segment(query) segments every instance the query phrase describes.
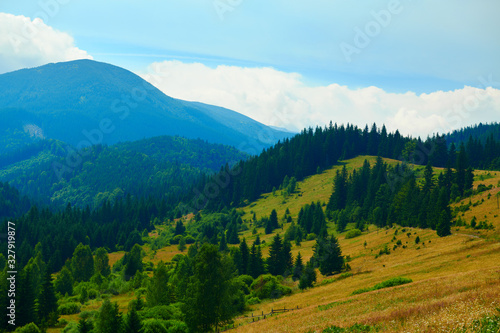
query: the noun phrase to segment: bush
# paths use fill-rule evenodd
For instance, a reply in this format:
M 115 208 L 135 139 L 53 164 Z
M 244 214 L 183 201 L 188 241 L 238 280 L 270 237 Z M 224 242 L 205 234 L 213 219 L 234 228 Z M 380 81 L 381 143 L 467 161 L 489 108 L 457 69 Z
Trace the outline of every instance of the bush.
M 377 284 L 374 286 L 374 290 L 382 289 L 409 283 L 413 282 L 412 279 L 407 278 L 403 277 L 395 277 Z
M 88 298 L 91 299 L 95 299 L 99 296 L 99 292 L 98 291 L 94 289 L 90 289 L 89 291 L 88 289 Z
M 169 320 L 165 322 L 165 327 L 167 328 L 167 332 L 170 333 L 186 333 L 190 330 L 188 330 L 188 326 L 184 322 L 177 320 Z
M 306 240 L 308 241 L 316 239 L 317 235 L 313 233 L 311 233 L 307 235 Z
M 62 331 L 62 333 L 79 333 L 78 327 L 78 323 L 73 321 L 71 322 L 65 326 L 65 327 Z
M 278 278 L 270 274 L 265 274 L 267 275 L 262 275 L 256 279 L 254 281 L 251 286 L 252 291 L 252 296 L 258 297 L 260 299 L 274 299 L 279 298 L 292 292 L 291 287 L 283 286 Z
M 193 236 L 189 235 L 188 234 L 185 238 L 186 245 L 187 244 L 191 244 L 195 243 L 195 238 Z
M 151 318 L 149 319 L 144 319 L 142 323 L 143 327 L 142 332 L 145 333 L 168 333 L 167 329 L 165 326 L 166 320 L 156 319 Z
M 80 303 L 72 302 L 68 303 L 62 304 L 58 307 L 58 311 L 60 315 L 68 315 L 80 313 L 81 309 Z
M 247 299 L 246 302 L 249 305 L 253 305 L 261 303 L 261 300 L 257 297 L 251 297 Z
M 351 295 L 355 295 L 367 292 L 391 287 L 409 283 L 413 282 L 411 279 L 403 277 L 395 277 L 377 284 L 373 287 L 369 288 L 363 288 L 356 290 L 355 291 L 351 293 Z
M 349 239 L 357 237 L 361 235 L 362 234 L 361 230 L 357 229 L 352 229 L 348 231 L 345 236 L 345 239 Z
M 30 323 L 26 325 L 15 330 L 15 333 L 39 333 L 41 332 L 39 328 L 34 323 Z
M 171 260 L 171 261 L 176 262 L 180 261 L 184 256 L 185 255 L 180 254 L 176 254 Z
M 173 245 L 178 245 L 180 240 L 183 236 L 181 235 L 177 235 L 171 239 L 170 242 Z
M 172 320 L 180 320 L 183 315 L 181 311 L 178 307 L 179 303 L 175 303 L 170 305 L 163 305 L 149 308 L 145 308 L 142 312 L 142 318 L 147 319 L 160 319 L 165 321 Z

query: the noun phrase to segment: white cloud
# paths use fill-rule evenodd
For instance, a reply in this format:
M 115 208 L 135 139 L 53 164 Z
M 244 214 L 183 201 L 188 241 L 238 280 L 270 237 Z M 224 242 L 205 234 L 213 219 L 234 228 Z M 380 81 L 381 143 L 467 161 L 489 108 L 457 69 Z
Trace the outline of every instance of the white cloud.
M 87 52 L 75 47 L 73 38 L 69 34 L 54 29 L 43 22 L 40 18 L 36 18 L 32 21 L 30 18 L 23 16 L 17 16 L 5 13 L 0 13 L 0 73 L 3 73 L 27 67 L 36 67 L 51 62 L 67 61 L 85 58 L 93 59 Z
M 376 87 L 354 89 L 336 84 L 317 87 L 307 87 L 298 73 L 286 73 L 270 68 L 246 68 L 231 66 L 219 66 L 214 69 L 198 63 L 187 64 L 177 61 L 167 61 L 151 64 L 143 77 L 168 95 L 177 98 L 202 102 L 227 107 L 250 117 L 265 124 L 287 128 L 298 131 L 308 126 L 325 125 L 331 121 L 339 123 L 350 123 L 361 126 L 375 122 L 379 124 L 385 123 L 390 132 L 399 129 L 401 133 L 425 137 L 430 134 L 446 132 L 476 123 L 497 121 L 500 117 L 500 90 L 490 87 L 482 89 L 469 87 L 452 91 L 438 91 L 428 94 L 418 95 L 412 92 L 402 93 L 390 93 Z

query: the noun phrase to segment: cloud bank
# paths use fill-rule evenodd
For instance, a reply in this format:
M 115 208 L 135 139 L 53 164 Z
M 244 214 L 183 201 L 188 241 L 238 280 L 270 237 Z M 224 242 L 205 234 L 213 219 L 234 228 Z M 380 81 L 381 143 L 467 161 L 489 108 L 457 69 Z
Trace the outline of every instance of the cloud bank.
M 227 107 L 268 125 L 283 127 L 296 131 L 311 126 L 324 126 L 331 121 L 339 123 L 349 123 L 361 126 L 375 122 L 380 125 L 384 123 L 391 132 L 397 129 L 403 134 L 425 137 L 434 133 L 443 133 L 476 123 L 497 121 L 500 117 L 500 90 L 493 88 L 499 85 L 492 77 L 480 79 L 483 88 L 466 87 L 452 91 L 440 91 L 418 95 L 412 92 L 400 93 L 390 93 L 376 87 L 354 89 L 336 84 L 326 86 L 312 87 L 307 86 L 299 74 L 282 72 L 271 68 L 246 68 L 231 66 L 219 66 L 214 69 L 198 63 L 184 63 L 177 61 L 165 61 L 151 64 L 146 73 L 142 73 L 142 77 L 152 83 L 169 96 L 181 99 L 196 101 Z
M 88 53 L 76 47 L 72 36 L 64 32 L 58 31 L 47 25 L 39 17 L 33 20 L 24 16 L 17 16 L 10 14 L 0 13 L 0 74 L 11 71 L 29 67 L 34 67 L 53 62 L 67 61 L 85 58 L 93 59 Z

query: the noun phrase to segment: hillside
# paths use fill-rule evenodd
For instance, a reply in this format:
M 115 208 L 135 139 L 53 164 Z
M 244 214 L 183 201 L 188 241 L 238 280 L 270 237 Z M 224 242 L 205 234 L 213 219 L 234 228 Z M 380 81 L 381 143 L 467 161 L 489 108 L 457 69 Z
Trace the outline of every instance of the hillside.
M 214 106 L 171 98 L 138 76 L 122 68 L 107 64 L 89 60 L 79 60 L 46 65 L 30 69 L 25 69 L 0 75 L 0 115 L 7 121 L 1 124 L 0 142 L 7 142 L 13 147 L 9 139 L 21 140 L 20 133 L 28 131 L 26 126 L 39 129 L 31 135 L 64 141 L 79 148 L 93 144 L 113 144 L 118 142 L 133 141 L 163 135 L 175 135 L 229 145 L 254 154 L 292 134 L 273 129 L 231 110 Z M 7 145 L 0 150 L 0 154 L 8 152 Z
M 377 228 L 371 224 L 360 236 L 348 239 L 346 235 L 353 225 L 349 224 L 346 232 L 337 233 L 332 222 L 328 223 L 328 232 L 337 234 L 343 254 L 350 257 L 349 265 L 353 269 L 348 273 L 326 277 L 319 274 L 314 288 L 300 291 L 295 283 L 290 280 L 284 282 L 293 289 L 293 294 L 273 301 L 267 300 L 252 306 L 248 312 L 235 320 L 235 332 L 320 332 L 331 326 L 350 327 L 356 324 L 369 326 L 373 331 L 386 332 L 446 331 L 471 325 L 472 321 L 495 313 L 500 295 L 500 268 L 499 259 L 500 221 L 497 200 L 500 184 L 500 172 L 475 171 L 474 187 L 477 191 L 481 184 L 491 188 L 451 205 L 453 209 L 472 203 L 462 214 L 458 214 L 468 225 L 452 227 L 452 236 L 438 237 L 434 230 L 394 226 L 390 228 Z M 272 209 L 276 209 L 280 220 L 288 207 L 292 218 L 296 222 L 300 208 L 313 201 L 327 202 L 332 190 L 333 177 L 344 164 L 350 172 L 361 167 L 365 159 L 373 163 L 376 157 L 360 156 L 298 182 L 296 192 L 284 197 L 280 190 L 262 195 L 260 199 L 241 209 L 243 222 L 250 225 L 249 230 L 240 232 L 240 238 L 245 238 L 250 245 L 259 236 L 263 244 L 263 254 L 267 257 L 272 237 L 277 233 L 284 234 L 291 223 L 283 223 L 283 229 L 277 229 L 273 234 L 266 235 L 263 227 L 256 228 L 257 234 L 252 231 L 251 222 L 254 213 L 259 217 L 269 216 Z M 146 243 L 144 260 L 146 267 L 150 262 L 156 265 L 162 260 L 169 261 L 183 253 L 174 245 L 154 250 Z M 413 282 L 405 285 L 351 295 L 355 291 L 373 286 L 386 280 L 400 276 L 410 278 Z M 305 261 L 312 256 L 315 240 L 292 245 L 293 258 L 300 252 Z M 269 313 L 278 308 L 286 308 L 295 310 L 252 323 L 251 314 Z M 112 297 L 112 301 L 117 301 L 121 311 L 127 312 L 128 302 L 136 296 L 131 292 Z M 470 224 L 473 215 L 493 226 L 494 230 L 472 229 Z M 87 302 L 82 311 L 98 310 L 103 301 L 96 299 Z M 149 234 L 150 239 L 157 239 L 169 226 L 158 226 L 156 231 Z M 110 265 L 123 258 L 124 252 L 110 253 Z M 78 315 L 61 316 L 70 321 L 79 319 Z M 188 228 L 193 222 L 191 215 L 185 218 Z M 379 254 L 387 245 L 390 254 Z M 394 165 L 399 162 L 386 159 L 386 163 Z M 415 167 L 417 173 L 421 175 L 423 167 Z M 53 329 L 48 332 L 57 332 L 61 330 Z
M 349 327 L 357 323 L 373 326 L 385 332 L 445 331 L 468 324 L 486 314 L 494 314 L 500 294 L 500 258 L 498 254 L 500 250 L 500 211 L 495 198 L 499 190 L 500 172 L 476 171 L 474 186 L 493 184 L 494 188 L 471 197 L 472 202 L 485 201 L 465 212 L 463 218 L 469 223 L 472 216 L 481 216 L 494 226 L 495 230 L 474 230 L 469 227 L 454 227 L 451 236 L 439 238 L 433 230 L 425 229 L 395 227 L 388 229 L 371 228 L 360 236 L 352 239 L 345 239 L 346 233 L 340 234 L 339 239 L 343 254 L 351 257 L 352 277 L 335 281 L 335 277 L 317 280 L 319 287 L 252 308 L 255 313 L 269 313 L 271 309 L 299 307 L 301 309 L 247 325 L 248 319 L 240 319 L 245 325 L 234 331 L 239 332 L 305 332 L 321 330 L 331 326 Z M 293 217 L 304 203 L 317 200 L 324 201 L 331 192 L 334 168 L 321 174 L 310 177 L 299 184 L 299 193 L 284 204 L 270 193 L 244 209 L 247 213 L 251 211 L 268 215 L 271 209 L 276 208 L 280 217 L 288 206 Z M 397 276 L 410 277 L 414 282 L 408 285 L 351 296 L 352 291 L 371 286 Z M 313 240 L 291 250 L 294 256 L 300 251 L 304 258 L 312 256 Z M 387 243 L 391 251 L 398 239 L 408 248 L 398 247 L 388 255 L 376 256 Z M 359 167 L 364 156 L 348 161 L 348 166 Z M 452 206 L 457 207 L 470 201 L 466 199 Z M 417 236 L 421 239 L 418 245 L 414 242 Z M 272 235 L 261 238 L 269 241 Z M 247 240 L 252 240 L 252 236 L 247 233 Z
M 69 154 L 73 150 L 64 143 L 53 140 L 41 140 L 18 153 L 0 159 L 0 163 L 4 160 L 4 165 L 0 165 L 0 181 L 7 182 L 25 195 L 35 199 L 40 203 L 57 207 L 63 207 L 68 203 L 81 207 L 97 207 L 105 200 L 112 201 L 127 194 L 140 197 L 153 196 L 158 198 L 181 195 L 183 190 L 204 175 L 216 172 L 226 164 L 234 164 L 240 160 L 245 159 L 249 156 L 233 147 L 196 140 L 177 137 L 162 136 L 131 142 L 127 142 L 109 146 L 98 145 L 86 149 L 75 155 Z

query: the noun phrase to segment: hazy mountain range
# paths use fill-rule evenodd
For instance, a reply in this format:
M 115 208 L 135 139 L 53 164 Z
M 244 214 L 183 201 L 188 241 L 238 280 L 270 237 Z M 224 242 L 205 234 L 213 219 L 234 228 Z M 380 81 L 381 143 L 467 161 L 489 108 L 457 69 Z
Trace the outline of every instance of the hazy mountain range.
M 60 140 L 75 146 L 81 147 L 99 143 L 110 144 L 127 141 L 131 141 L 163 135 L 175 135 L 234 146 L 246 152 L 255 153 L 292 134 L 262 124 L 236 112 L 220 107 L 171 98 L 138 76 L 125 69 L 108 64 L 89 60 L 79 60 L 67 62 L 50 64 L 35 68 L 20 70 L 0 75 L 0 114 L 3 121 L 0 125 L 0 142 L 10 142 L 3 145 L 4 152 L 9 148 L 15 148 L 15 138 L 19 141 L 23 134 Z

